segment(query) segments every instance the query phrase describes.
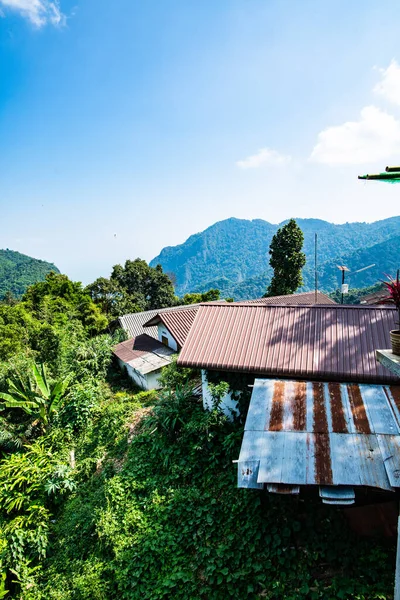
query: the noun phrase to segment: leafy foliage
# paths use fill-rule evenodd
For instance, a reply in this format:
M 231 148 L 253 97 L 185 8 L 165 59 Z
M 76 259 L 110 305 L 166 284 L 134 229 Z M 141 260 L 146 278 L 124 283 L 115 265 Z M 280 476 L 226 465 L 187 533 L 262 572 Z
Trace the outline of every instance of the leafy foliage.
M 44 281 L 30 287 L 23 297 L 23 304 L 35 318 L 50 325 L 61 326 L 65 325 L 72 320 L 78 320 L 89 333 L 96 334 L 105 329 L 107 325 L 107 320 L 82 287 L 81 283 L 69 280 L 67 276 L 50 273 Z
M 168 275 L 164 273 L 161 266 L 150 267 L 144 260 L 138 258 L 133 261 L 127 260 L 124 266 L 114 265 L 110 279 L 100 278 L 88 286 L 86 290 L 94 301 L 109 315 L 114 317 L 131 312 L 136 312 L 172 306 L 177 303 L 172 283 Z
M 322 505 L 318 498 L 309 498 L 305 502 L 252 490 L 241 490 L 236 488 L 236 468 L 231 461 L 238 456 L 243 429 L 216 411 L 206 413 L 198 400 L 180 390 L 163 394 L 152 411 L 135 406 L 135 400 L 107 404 L 77 443 L 77 488 L 64 502 L 51 529 L 52 545 L 32 588 L 25 593 L 26 600 L 111 599 L 188 599 L 235 600 L 265 598 L 270 600 L 329 599 L 390 600 L 393 586 L 394 546 L 360 541 L 351 533 L 340 510 Z
M 378 283 L 374 285 L 364 288 L 349 288 L 348 294 L 344 294 L 344 304 L 356 305 L 361 303 L 364 297 L 370 294 L 381 293 L 384 289 L 383 283 Z M 328 295 L 336 302 L 341 303 L 341 289 L 332 292 Z
M 306 263 L 306 259 L 305 255 L 302 251 L 304 236 L 301 230 L 293 218 L 289 222 L 279 229 L 272 239 L 269 252 L 270 256 L 270 265 L 273 269 L 274 273 L 265 295 L 270 296 L 293 294 L 303 284 L 302 275 L 302 269 Z
M 23 295 L 29 286 L 43 280 L 48 273 L 52 272 L 59 273 L 59 271 L 55 265 L 51 263 L 33 258 L 17 252 L 8 250 L 0 250 L 0 299 L 5 298 L 8 303 L 12 297 L 19 298 Z
M 390 600 L 393 586 L 394 543 L 364 542 L 351 533 L 341 511 L 322 505 L 318 498 L 297 499 L 277 497 L 255 490 L 239 490 L 236 486 L 236 466 L 231 463 L 238 456 L 252 380 L 238 374 L 224 377 L 226 384 L 217 386 L 222 378 L 213 372 L 208 375 L 216 401 L 228 388 L 237 390 L 243 416 L 230 423 L 217 409 L 207 413 L 191 390 L 199 373 L 178 369 L 175 361 L 162 373 L 163 392 L 139 392 L 112 367 L 111 348 L 120 338 L 104 332 L 106 306 L 95 302 L 81 287 L 63 276 L 52 275 L 26 292 L 22 302 L 0 305 L 0 353 L 0 391 L 5 395 L 16 372 L 23 374 L 22 381 L 14 385 L 19 395 L 49 401 L 55 394 L 56 382 L 70 381 L 58 410 L 49 414 L 52 424 L 44 434 L 22 410 L 6 409 L 0 419 L 0 595 L 27 600 L 222 599 L 323 599 Z M 46 363 L 47 373 L 38 365 L 29 384 L 25 379 L 33 362 Z M 141 264 L 135 266 L 136 275 L 146 271 Z
M 44 363 L 40 365 L 33 364 L 32 369 L 32 378 L 30 375 L 25 382 L 18 374 L 13 380 L 9 379 L 8 383 L 9 386 L 8 393 L 0 392 L 0 398 L 6 408 L 20 409 L 30 416 L 39 420 L 46 431 L 51 421 L 53 414 L 59 407 L 64 397 L 71 378 L 71 376 L 63 380 L 59 380 L 51 385 L 49 384 Z
M 186 368 L 178 367 L 177 362 L 178 355 L 173 355 L 171 362 L 168 366 L 163 369 L 159 377 L 159 383 L 162 388 L 174 389 L 178 386 L 185 386 L 194 381 L 200 379 L 200 374 L 198 370 Z
M 385 286 L 388 293 L 388 296 L 382 300 L 382 303 L 390 304 L 395 306 L 398 312 L 398 324 L 400 328 L 400 285 L 399 270 L 397 270 L 397 274 L 395 278 L 389 276 L 389 281 L 384 281 L 383 283 Z
M 185 294 L 182 299 L 182 304 L 186 305 L 190 304 L 206 302 L 217 301 L 220 299 L 220 290 L 213 288 L 205 292 L 199 293 L 195 293 Z

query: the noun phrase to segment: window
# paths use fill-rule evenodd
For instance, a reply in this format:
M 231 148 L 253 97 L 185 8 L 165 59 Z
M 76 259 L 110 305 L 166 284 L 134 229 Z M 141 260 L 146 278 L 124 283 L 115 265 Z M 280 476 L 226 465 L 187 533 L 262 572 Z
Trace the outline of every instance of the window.
M 161 340 L 164 345 L 169 346 L 168 339 L 166 336 L 162 335 Z

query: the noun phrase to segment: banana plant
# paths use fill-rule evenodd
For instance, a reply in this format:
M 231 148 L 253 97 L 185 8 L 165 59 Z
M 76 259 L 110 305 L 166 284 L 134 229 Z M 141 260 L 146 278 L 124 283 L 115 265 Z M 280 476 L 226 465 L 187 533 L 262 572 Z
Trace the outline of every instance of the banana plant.
M 44 430 L 47 430 L 54 412 L 60 405 L 62 400 L 66 394 L 68 386 L 70 382 L 69 376 L 63 380 L 56 381 L 53 385 L 49 384 L 44 364 L 37 365 L 33 363 L 32 370 L 33 377 L 29 376 L 26 382 L 18 375 L 12 380 L 8 378 L 7 382 L 9 386 L 8 393 L 0 393 L 0 400 L 3 400 L 3 406 L 6 408 L 14 408 L 21 409 L 27 414 L 38 419 L 42 423 Z

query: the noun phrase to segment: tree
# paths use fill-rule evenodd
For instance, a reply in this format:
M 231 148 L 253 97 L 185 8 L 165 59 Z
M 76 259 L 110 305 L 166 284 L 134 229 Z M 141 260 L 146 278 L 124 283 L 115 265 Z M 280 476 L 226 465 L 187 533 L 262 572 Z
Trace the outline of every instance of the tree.
M 23 306 L 39 321 L 58 326 L 66 325 L 71 320 L 79 320 L 90 334 L 96 334 L 104 330 L 108 325 L 107 319 L 101 312 L 100 308 L 94 303 L 89 295 L 84 291 L 80 282 L 73 282 L 65 275 L 57 274 L 52 272 L 46 276 L 46 280 L 30 286 L 23 297 Z
M 211 289 L 206 292 L 200 293 L 189 293 L 184 295 L 182 299 L 182 304 L 186 305 L 205 302 L 218 301 L 220 298 L 220 291 L 217 289 Z
M 175 305 L 177 300 L 174 293 L 174 289 L 172 283 L 167 274 L 163 272 L 161 265 L 156 265 L 156 267 L 150 267 L 144 260 L 138 258 L 133 261 L 127 260 L 124 266 L 118 265 L 114 266 L 111 275 L 110 280 L 118 285 L 130 298 L 134 297 L 136 304 L 141 297 L 143 305 L 142 310 L 148 310 L 169 307 Z
M 278 230 L 272 239 L 269 251 L 270 257 L 270 265 L 274 269 L 274 273 L 266 292 L 265 297 L 271 296 L 293 294 L 303 283 L 301 271 L 307 261 L 305 255 L 302 251 L 304 236 L 302 231 L 293 218 L 288 223 Z
M 29 377 L 25 383 L 19 375 L 14 380 L 8 379 L 9 388 L 7 393 L 0 393 L 0 398 L 6 408 L 15 408 L 23 410 L 25 413 L 40 420 L 45 430 L 48 428 L 53 414 L 59 407 L 66 393 L 70 380 L 68 377 L 63 380 L 56 381 L 52 386 L 48 381 L 44 364 L 37 365 L 33 363 L 32 370 L 33 378 Z

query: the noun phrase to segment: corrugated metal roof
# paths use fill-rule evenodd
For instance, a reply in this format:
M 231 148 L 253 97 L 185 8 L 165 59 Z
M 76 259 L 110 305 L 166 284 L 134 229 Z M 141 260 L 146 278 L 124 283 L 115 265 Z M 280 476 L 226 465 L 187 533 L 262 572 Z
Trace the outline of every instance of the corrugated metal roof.
M 148 322 L 156 316 L 165 312 L 173 312 L 183 310 L 198 308 L 201 304 L 184 305 L 152 310 L 124 315 L 119 318 L 119 323 L 129 336 L 133 338 L 142 334 L 146 334 L 155 339 L 158 339 L 158 330 L 156 325 L 144 328 L 144 324 Z M 222 304 L 226 303 L 225 299 L 212 304 Z
M 355 500 L 350 486 L 368 486 L 390 491 L 395 487 L 400 487 L 400 386 L 359 385 L 351 384 L 256 379 L 247 416 L 244 435 L 238 463 L 238 487 L 288 486 L 315 485 L 323 486 L 320 494 L 324 502 L 345 504 Z M 324 486 L 340 486 L 334 493 Z
M 195 318 L 200 305 L 189 305 L 180 310 L 166 311 L 159 313 L 144 324 L 145 332 L 148 327 L 151 328 L 161 322 L 165 325 L 180 347 L 183 347 Z
M 315 298 L 315 292 L 305 292 L 287 295 L 275 296 L 264 298 L 259 298 L 245 301 L 246 304 L 278 305 L 309 305 L 320 304 L 324 305 L 331 304 L 336 304 L 328 295 L 318 291 L 317 294 L 317 298 Z M 238 303 L 242 304 L 243 302 Z
M 144 375 L 145 374 L 159 369 L 171 362 L 171 357 L 174 353 L 174 351 L 151 337 L 144 334 L 132 339 L 120 343 L 114 347 L 113 351 L 114 355 L 124 363 L 129 365 Z
M 390 330 L 395 328 L 396 311 L 392 308 L 331 305 L 297 306 L 262 306 L 243 304 L 204 305 L 200 307 L 178 360 L 180 366 L 253 373 L 271 377 L 285 377 L 313 379 L 382 383 L 399 380 L 375 360 L 375 349 L 390 347 Z

